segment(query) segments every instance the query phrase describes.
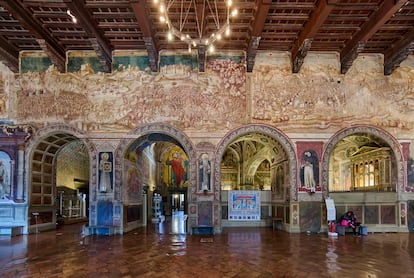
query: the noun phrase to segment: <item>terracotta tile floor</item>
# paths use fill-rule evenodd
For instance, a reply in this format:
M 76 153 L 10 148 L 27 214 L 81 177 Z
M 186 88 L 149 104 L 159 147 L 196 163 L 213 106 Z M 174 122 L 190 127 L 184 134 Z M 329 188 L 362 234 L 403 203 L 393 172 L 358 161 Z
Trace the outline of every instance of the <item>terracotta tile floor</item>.
M 225 229 L 222 234 L 213 236 L 174 234 L 168 231 L 165 225 L 162 230 L 151 224 L 146 228 L 140 228 L 124 235 L 106 236 L 93 236 L 81 237 L 82 226 L 78 224 L 64 226 L 58 230 L 14 237 L 0 237 L 0 277 L 100 277 L 250 277 L 414 277 L 414 234 L 370 234 L 364 237 L 356 238 L 351 235 L 330 238 L 325 234 L 291 234 L 281 231 L 274 231 L 270 228 L 239 228 Z

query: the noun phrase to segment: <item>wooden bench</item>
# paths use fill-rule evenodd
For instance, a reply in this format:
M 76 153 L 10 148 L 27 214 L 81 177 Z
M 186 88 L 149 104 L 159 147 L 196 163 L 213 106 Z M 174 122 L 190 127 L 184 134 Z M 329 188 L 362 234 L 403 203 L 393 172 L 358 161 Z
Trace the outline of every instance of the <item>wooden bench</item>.
M 23 233 L 23 226 L 0 226 L 0 235 L 15 236 L 24 234 Z
M 214 227 L 212 226 L 196 226 L 192 227 L 192 233 L 196 235 L 213 235 L 214 233 Z

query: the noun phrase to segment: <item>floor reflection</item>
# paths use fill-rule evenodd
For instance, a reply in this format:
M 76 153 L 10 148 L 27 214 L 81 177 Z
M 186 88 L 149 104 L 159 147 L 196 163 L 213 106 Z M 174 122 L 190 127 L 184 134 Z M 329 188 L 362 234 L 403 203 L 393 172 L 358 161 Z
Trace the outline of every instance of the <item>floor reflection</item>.
M 44 232 L 10 238 L 0 238 L 0 278 L 31 277 L 63 278 L 78 277 L 141 277 L 145 278 L 184 277 L 216 278 L 245 277 L 323 278 L 342 277 L 387 277 L 397 278 L 414 277 L 414 233 L 377 233 L 358 238 L 348 235 L 330 239 L 326 233 L 312 234 L 275 231 L 270 227 L 256 228 L 225 228 L 222 232 L 208 237 L 208 242 L 205 235 L 193 235 L 185 234 L 185 214 L 180 212 L 168 217 L 162 224 L 152 224 L 121 235 L 103 236 L 83 236 L 82 226 L 74 224 L 64 225 L 58 230 Z
M 164 221 L 160 223 L 154 225 L 157 225 L 157 232 L 161 234 L 186 234 L 187 232 L 186 226 L 187 222 L 187 215 L 183 213 L 185 212 L 183 211 L 174 211 L 171 216 L 166 216 Z

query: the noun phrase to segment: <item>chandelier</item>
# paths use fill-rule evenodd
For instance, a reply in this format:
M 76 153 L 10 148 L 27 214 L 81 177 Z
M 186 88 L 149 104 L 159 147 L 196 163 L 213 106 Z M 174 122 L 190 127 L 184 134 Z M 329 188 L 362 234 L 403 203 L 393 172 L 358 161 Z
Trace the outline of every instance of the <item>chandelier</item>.
M 219 0 L 152 0 L 158 7 L 160 16 L 159 18 L 161 23 L 165 23 L 168 27 L 167 40 L 172 41 L 175 37 L 188 44 L 188 51 L 191 52 L 192 48 L 196 48 L 199 46 L 206 46 L 210 52 L 214 52 L 214 42 L 221 40 L 225 36 L 230 36 L 230 19 L 238 14 L 236 9 L 230 11 L 232 4 L 232 0 L 220 0 L 226 4 L 225 13 L 226 11 L 225 21 L 223 21 L 224 16 L 220 15 L 219 6 Z M 173 23 L 170 19 L 169 13 L 170 9 L 175 2 L 178 8 L 179 18 L 178 22 Z M 215 30 L 212 34 L 207 35 L 202 32 L 206 29 L 207 19 L 214 21 Z M 184 31 L 193 28 L 195 23 L 197 37 L 191 37 L 190 34 Z M 195 22 L 191 18 L 191 17 L 195 18 Z M 221 13 L 223 13 L 223 9 L 221 9 Z M 223 19 L 220 22 L 220 17 Z

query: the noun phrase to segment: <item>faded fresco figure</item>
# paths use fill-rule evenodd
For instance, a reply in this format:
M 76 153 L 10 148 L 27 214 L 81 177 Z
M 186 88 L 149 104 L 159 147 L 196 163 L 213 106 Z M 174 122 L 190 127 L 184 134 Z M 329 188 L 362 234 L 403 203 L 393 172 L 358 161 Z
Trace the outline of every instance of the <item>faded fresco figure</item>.
M 99 178 L 99 191 L 103 193 L 104 193 L 108 192 L 111 188 L 111 177 L 110 175 L 112 171 L 112 162 L 109 161 L 109 154 L 105 152 L 101 154 L 101 159 L 99 165 L 99 169 L 100 173 Z
M 1 158 L 0 161 L 0 198 L 4 200 L 4 199 L 8 200 L 10 196 L 10 186 L 8 182 L 8 172 L 5 165 L 4 166 L 4 162 Z
M 203 153 L 205 154 L 202 154 L 200 159 L 199 162 L 199 190 L 204 191 L 210 191 L 211 189 L 211 181 L 210 183 L 211 175 L 211 164 L 209 160 L 209 157 L 207 153 Z
M 303 154 L 303 162 L 301 166 L 301 177 L 302 187 L 306 188 L 312 192 L 316 192 L 318 169 L 318 161 L 316 155 L 313 151 L 305 151 Z

